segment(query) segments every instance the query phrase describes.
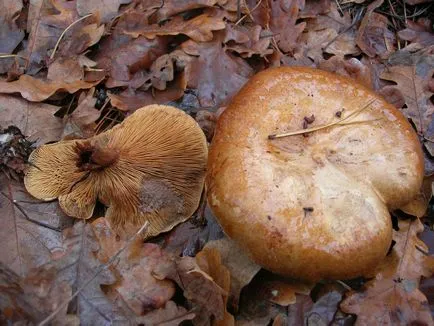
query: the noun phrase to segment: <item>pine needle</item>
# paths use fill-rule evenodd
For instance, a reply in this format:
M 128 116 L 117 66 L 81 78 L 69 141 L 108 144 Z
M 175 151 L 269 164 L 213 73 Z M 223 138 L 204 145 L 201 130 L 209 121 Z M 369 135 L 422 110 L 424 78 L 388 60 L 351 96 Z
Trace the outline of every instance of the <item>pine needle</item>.
M 50 59 L 53 59 L 59 45 L 63 37 L 69 29 L 70 29 L 79 22 L 93 15 L 92 13 L 89 14 L 84 16 L 75 21 L 68 26 L 62 33 L 56 43 L 52 53 L 50 57 Z
M 280 138 L 297 135 L 304 134 L 320 130 L 331 127 L 337 125 L 342 125 L 351 124 L 351 122 L 344 122 L 351 118 L 356 116 L 366 109 L 374 102 L 375 102 L 375 99 L 373 99 L 363 107 L 356 110 L 347 116 L 328 124 L 314 127 L 295 131 L 286 133 L 278 134 L 270 134 L 268 137 L 269 140 Z M 362 122 L 366 122 L 368 121 L 364 121 Z

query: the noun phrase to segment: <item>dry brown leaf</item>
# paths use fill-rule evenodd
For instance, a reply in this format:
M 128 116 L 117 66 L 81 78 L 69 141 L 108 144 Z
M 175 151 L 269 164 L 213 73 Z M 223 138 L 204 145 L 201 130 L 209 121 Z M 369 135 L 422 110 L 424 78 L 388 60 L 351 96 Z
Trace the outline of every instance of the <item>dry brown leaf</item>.
M 13 52 L 18 45 L 23 40 L 24 36 L 24 32 L 17 26 L 16 21 L 20 13 L 23 8 L 22 0 L 3 0 L 0 4 L 0 53 L 5 54 L 9 54 Z
M 396 242 L 391 253 L 379 267 L 375 278 L 367 283 L 360 292 L 350 291 L 341 305 L 341 309 L 345 312 L 357 315 L 356 325 L 408 325 L 413 324 L 432 325 L 433 323 L 426 298 L 418 288 L 421 275 L 430 278 L 434 271 L 434 257 L 427 256 L 428 248 L 418 237 L 419 233 L 423 231 L 423 224 L 418 219 L 414 220 L 399 221 L 399 231 L 394 231 L 394 238 Z
M 199 321 L 203 321 L 206 315 L 208 322 L 211 315 L 217 320 L 222 320 L 225 316 L 225 303 L 224 298 L 227 294 L 211 277 L 201 269 L 197 263 L 195 258 L 189 257 L 172 257 L 171 262 L 164 262 L 154 267 L 154 276 L 159 279 L 170 279 L 176 282 L 182 289 L 185 297 L 192 305 L 194 309 L 200 311 L 201 316 L 195 315 Z
M 76 7 L 78 12 L 80 16 L 84 16 L 88 14 L 98 14 L 98 15 L 103 23 L 107 23 L 112 19 L 118 14 L 119 7 L 124 4 L 128 4 L 133 0 L 94 0 L 90 1 L 86 0 L 77 0 Z
M 27 58 L 26 67 L 26 73 L 31 74 L 35 74 L 46 65 L 49 55 L 48 51 L 54 47 L 62 32 L 73 22 L 79 18 L 75 8 L 74 3 L 70 2 L 47 0 L 36 0 L 29 8 L 29 17 L 27 27 L 29 33 L 30 33 L 27 46 L 23 51 L 18 53 Z
M 12 125 L 18 127 L 21 131 L 29 140 L 34 141 L 39 145 L 44 143 L 58 141 L 61 136 L 63 127 L 61 119 L 55 117 L 54 113 L 60 108 L 56 106 L 43 103 L 32 103 L 18 97 L 0 94 L 0 113 L 1 119 L 0 126 L 5 127 Z
M 149 40 L 143 36 L 135 39 L 131 37 L 122 34 L 117 30 L 122 28 L 122 20 L 111 37 L 105 39 L 100 42 L 100 50 L 95 59 L 98 64 L 98 68 L 105 69 L 109 77 L 105 84 L 108 88 L 123 86 L 128 86 L 136 73 L 150 68 L 152 64 L 157 58 L 166 53 L 167 49 L 167 41 L 159 37 L 153 40 Z
M 171 257 L 159 248 L 161 247 L 154 244 L 137 242 L 130 250 L 128 255 L 121 256 L 113 269 L 121 279 L 113 285 L 106 286 L 106 289 L 114 292 L 111 296 L 111 300 L 115 302 L 120 299 L 124 301 L 131 310 L 138 316 L 145 314 L 156 309 L 164 308 L 166 304 L 175 293 L 175 288 L 173 282 L 166 280 L 157 280 L 152 274 L 153 269 L 159 264 L 166 264 Z M 106 263 L 110 259 L 113 254 L 117 252 L 126 245 L 126 240 L 117 239 L 116 234 L 112 231 L 104 218 L 100 218 L 92 222 L 92 228 L 99 242 L 100 248 L 97 254 L 98 258 L 102 263 Z M 186 311 L 182 311 L 182 315 Z
M 101 80 L 90 82 L 79 80 L 70 83 L 63 81 L 54 81 L 38 79 L 27 75 L 22 75 L 18 80 L 10 82 L 0 80 L 0 93 L 8 93 L 6 94 L 20 93 L 22 97 L 30 101 L 39 102 L 47 99 L 58 92 L 68 92 L 71 94 L 76 92 L 81 89 L 88 89 L 98 84 Z
M 0 255 L 0 261 L 21 276 L 25 276 L 30 270 L 50 261 L 52 252 L 61 246 L 61 230 L 70 219 L 63 214 L 56 203 L 42 203 L 32 198 L 26 191 L 20 182 L 9 180 L 2 174 L 0 174 L 0 214 L 2 223 L 0 230 L 0 236 L 3 248 Z
M 132 89 L 128 89 L 118 94 L 108 94 L 112 105 L 122 111 L 128 111 L 132 112 L 144 106 L 152 104 L 166 104 L 172 101 L 174 101 L 182 97 L 186 88 L 186 81 L 182 72 L 172 83 L 170 83 L 164 91 L 156 90 L 152 92 L 150 91 L 136 91 Z
M 292 52 L 297 45 L 297 41 L 306 26 L 306 22 L 297 23 L 297 21 L 299 10 L 303 5 L 305 1 L 295 0 L 286 1 L 282 0 L 269 0 L 268 3 L 270 10 L 270 17 L 269 26 L 274 36 L 276 42 L 281 51 L 285 53 Z
M 406 117 L 412 120 L 415 125 L 418 132 L 426 141 L 424 145 L 433 156 L 434 154 L 434 128 L 433 121 L 434 105 L 430 99 L 434 93 L 429 86 L 433 81 L 434 63 L 434 57 L 429 54 L 425 55 L 411 55 L 404 61 L 400 61 L 397 65 L 389 66 L 379 77 L 383 79 L 395 82 L 397 86 L 391 86 L 388 88 L 393 88 L 398 92 L 400 92 L 405 100 L 406 108 L 400 109 Z
M 240 312 L 237 318 L 237 325 L 266 325 L 280 313 L 286 314 L 289 305 L 296 304 L 297 297 L 296 293 L 301 294 L 308 294 L 313 285 L 304 283 L 291 279 L 287 279 L 263 270 L 261 270 L 245 288 L 242 292 L 240 301 L 243 303 L 240 307 Z
M 178 16 L 172 18 L 162 26 L 158 24 L 150 25 L 135 26 L 132 28 L 124 29 L 123 32 L 136 38 L 140 35 L 142 35 L 150 39 L 154 39 L 157 35 L 174 35 L 183 34 L 198 42 L 204 42 L 213 40 L 213 35 L 212 31 L 221 30 L 225 28 L 225 24 L 222 19 L 222 17 L 212 17 L 207 14 L 203 14 L 188 20 L 184 20 L 182 17 Z
M 395 36 L 388 28 L 388 20 L 386 16 L 373 12 L 377 8 L 382 4 L 384 0 L 376 0 L 368 6 L 366 13 L 360 25 L 357 35 L 356 43 L 362 51 L 370 57 L 378 56 L 383 59 L 387 58 L 391 53 L 395 51 Z
M 187 86 L 198 90 L 198 95 L 201 106 L 206 107 L 213 107 L 220 106 L 228 102 L 231 98 L 244 84 L 253 73 L 253 69 L 242 59 L 227 53 L 221 44 L 223 38 L 223 34 L 217 34 L 212 42 L 197 43 L 191 40 L 187 41 L 182 44 L 182 50 L 186 53 L 195 57 L 186 68 Z
M 318 68 L 328 71 L 336 73 L 340 75 L 349 77 L 370 88 L 374 88 L 372 81 L 372 76 L 371 67 L 367 64 L 360 61 L 356 58 L 352 58 L 347 60 L 341 57 L 334 56 L 326 60 L 324 60 L 319 63 Z
M 62 135 L 62 139 L 68 139 L 87 138 L 92 137 L 95 133 L 95 129 L 96 125 L 95 121 L 100 117 L 100 111 L 95 109 L 95 104 L 97 99 L 94 96 L 95 89 L 93 88 L 86 92 L 82 92 L 79 97 L 77 106 L 73 112 L 64 119 L 64 127 Z
M 255 25 L 247 27 L 245 26 L 240 26 L 232 24 L 226 24 L 226 33 L 224 43 L 225 41 L 227 49 L 238 53 L 244 58 L 248 58 L 255 54 L 257 54 L 263 57 L 272 53 L 274 51 L 269 47 L 271 43 L 271 34 L 267 35 L 260 25 Z
M 57 59 L 49 65 L 48 70 L 47 79 L 53 81 L 65 82 L 70 83 L 83 80 L 84 76 L 84 71 L 78 62 L 77 58 L 61 58 Z
M 231 282 L 229 302 L 230 306 L 236 310 L 238 309 L 239 298 L 242 288 L 250 283 L 253 278 L 259 271 L 261 267 L 250 260 L 244 252 L 233 241 L 226 237 L 219 240 L 211 241 L 206 244 L 205 249 L 214 248 L 220 253 L 223 265 L 229 270 Z
M 146 316 L 137 317 L 136 320 L 138 324 L 150 325 L 169 326 L 176 326 L 180 325 L 182 321 L 188 320 L 192 320 L 195 316 L 195 314 L 186 310 L 184 307 L 178 306 L 172 301 L 168 301 L 164 308 L 157 309 L 150 312 L 145 315 Z
M 65 283 L 52 283 L 50 279 L 55 274 L 49 273 L 40 276 L 33 275 L 24 279 L 18 276 L 5 265 L 0 262 L 0 286 L 2 290 L 0 293 L 0 308 L 2 312 L 0 319 L 4 324 L 25 325 L 32 325 L 37 324 L 43 320 L 51 311 L 55 309 L 64 301 L 68 299 L 72 291 L 70 286 Z M 67 314 L 67 306 L 56 315 L 51 324 L 57 326 L 63 325 L 68 326 L 79 326 L 79 318 L 75 315 Z
M 168 0 L 164 1 L 163 6 L 161 6 L 161 1 L 157 0 L 155 5 L 158 9 L 155 14 L 157 22 L 158 22 L 176 14 L 190 10 L 214 6 L 218 1 L 216 0 Z
M 216 326 L 234 326 L 234 317 L 226 310 L 231 281 L 231 276 L 229 270 L 222 264 L 222 260 L 219 251 L 214 248 L 205 248 L 197 254 L 196 259 L 198 266 L 205 272 L 212 277 L 215 283 L 221 287 L 226 292 L 223 296 L 224 306 L 224 316 L 220 319 L 217 318 L 211 322 L 211 325 Z M 205 313 L 196 313 L 197 316 L 193 322 L 197 325 L 208 325 L 209 315 L 205 309 Z
M 353 26 L 350 15 L 346 12 L 341 16 L 335 3 L 333 3 L 329 5 L 329 10 L 323 14 L 307 19 L 307 25 L 305 30 L 300 39 L 299 47 L 295 56 L 297 58 L 307 56 L 317 63 L 323 61 L 323 52 L 333 54 L 343 58 L 346 55 L 357 55 L 361 52 L 357 47 L 355 42 L 356 28 Z
M 434 45 L 434 34 L 431 21 L 427 18 L 421 18 L 416 22 L 409 20 L 407 20 L 407 28 L 398 32 L 398 37 L 403 40 L 410 41 L 411 43 L 411 49 L 419 49 L 430 46 Z
M 61 284 L 66 284 L 75 290 L 87 284 L 79 293 L 76 299 L 68 305 L 70 310 L 79 312 L 80 322 L 86 325 L 102 325 L 107 323 L 116 324 L 126 324 L 128 321 L 121 311 L 109 300 L 101 289 L 101 284 L 106 286 L 116 282 L 116 277 L 109 269 L 102 269 L 97 275 L 96 273 L 101 265 L 100 261 L 96 258 L 96 254 L 101 249 L 92 228 L 90 224 L 80 221 L 75 224 L 74 226 L 63 231 L 63 244 L 53 257 L 51 261 L 34 270 L 30 277 L 33 279 L 33 286 L 41 286 L 39 279 L 45 280 L 44 287 L 49 289 Z M 63 299 L 57 303 L 64 303 Z M 116 254 L 113 251 L 111 255 Z

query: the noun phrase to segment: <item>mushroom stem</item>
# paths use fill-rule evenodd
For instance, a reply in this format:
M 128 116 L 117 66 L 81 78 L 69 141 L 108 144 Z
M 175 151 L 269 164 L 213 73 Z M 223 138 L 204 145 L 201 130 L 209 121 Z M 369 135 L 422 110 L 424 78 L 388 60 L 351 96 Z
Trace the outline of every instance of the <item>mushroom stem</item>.
M 278 134 L 272 134 L 268 135 L 268 139 L 271 140 L 290 136 L 303 134 L 320 130 L 337 125 L 344 125 L 348 123 L 341 123 L 344 122 L 344 121 L 356 116 L 360 113 L 366 109 L 374 102 L 375 102 L 375 99 L 373 99 L 364 106 L 361 108 L 356 110 L 346 117 L 341 118 L 337 121 L 324 125 L 314 127 L 295 131 L 286 133 Z M 365 122 L 367 121 L 363 121 L 361 122 Z
M 83 171 L 89 171 L 104 168 L 110 166 L 116 162 L 119 157 L 119 152 L 111 148 L 103 147 L 96 145 L 91 144 L 90 142 L 86 142 L 85 144 L 76 146 L 76 151 L 78 155 L 78 158 L 76 166 Z

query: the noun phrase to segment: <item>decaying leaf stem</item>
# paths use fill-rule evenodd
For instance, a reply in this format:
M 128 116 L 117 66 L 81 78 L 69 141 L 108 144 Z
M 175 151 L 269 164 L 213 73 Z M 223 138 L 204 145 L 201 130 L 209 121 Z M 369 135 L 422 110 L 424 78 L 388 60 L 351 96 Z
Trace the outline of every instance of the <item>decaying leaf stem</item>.
M 373 99 L 364 106 L 361 108 L 356 110 L 347 116 L 340 119 L 334 122 L 324 125 L 322 125 L 310 128 L 299 130 L 291 132 L 279 134 L 272 134 L 268 135 L 268 139 L 272 140 L 274 139 L 297 135 L 308 133 L 320 130 L 331 127 L 337 125 L 343 125 L 350 124 L 353 122 L 349 122 L 343 123 L 343 122 L 351 118 L 356 116 L 363 111 L 368 108 L 371 104 L 375 102 L 375 99 Z M 367 121 L 362 121 L 365 122 Z

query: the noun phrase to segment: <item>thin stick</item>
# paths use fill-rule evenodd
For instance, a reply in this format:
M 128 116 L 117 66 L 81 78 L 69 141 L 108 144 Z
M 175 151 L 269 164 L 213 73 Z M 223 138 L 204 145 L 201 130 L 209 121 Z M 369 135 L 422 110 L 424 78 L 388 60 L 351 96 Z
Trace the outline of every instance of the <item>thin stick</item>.
M 270 134 L 267 138 L 271 140 L 273 139 L 297 135 L 308 133 L 320 130 L 336 125 L 340 125 L 345 121 L 351 118 L 352 117 L 354 117 L 369 107 L 375 100 L 375 99 L 371 100 L 371 101 L 361 108 L 356 110 L 346 117 L 342 118 L 337 121 L 328 124 L 315 127 L 306 129 L 299 130 L 297 131 L 280 134 Z
M 135 235 L 133 235 L 121 249 L 113 256 L 110 259 L 107 263 L 100 265 L 92 277 L 90 278 L 81 286 L 65 301 L 52 313 L 40 323 L 37 325 L 41 326 L 46 325 L 51 321 L 52 321 L 57 314 L 66 307 L 67 307 L 70 301 L 72 300 L 85 288 L 104 270 L 108 268 L 123 252 L 135 239 L 139 235 L 143 232 L 148 225 L 148 221 L 146 221 L 141 228 L 137 231 Z
M 63 37 L 69 29 L 70 29 L 79 22 L 93 15 L 92 13 L 89 14 L 84 16 L 70 24 L 62 33 L 56 43 L 52 53 L 50 57 L 50 59 L 53 59 L 59 45 Z

